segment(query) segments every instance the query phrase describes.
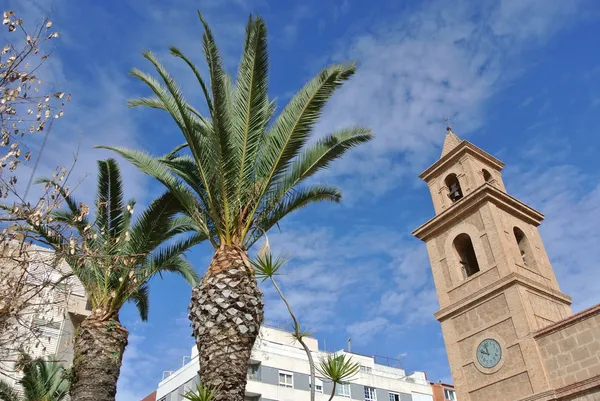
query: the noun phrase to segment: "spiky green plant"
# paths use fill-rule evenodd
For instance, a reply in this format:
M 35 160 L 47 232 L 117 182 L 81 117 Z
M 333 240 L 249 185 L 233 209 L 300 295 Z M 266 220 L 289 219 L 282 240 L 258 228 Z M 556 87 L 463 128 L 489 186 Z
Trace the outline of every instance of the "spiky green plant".
M 41 358 L 32 359 L 29 355 L 23 353 L 17 366 L 22 370 L 23 375 L 19 382 L 22 387 L 23 396 L 20 396 L 18 392 L 6 382 L 0 380 L 0 401 L 62 401 L 68 396 L 69 388 L 69 383 L 66 377 L 64 368 L 56 359 L 51 357 L 47 359 Z
M 333 382 L 333 388 L 329 400 L 330 401 L 334 398 L 337 384 L 342 384 L 352 379 L 356 375 L 360 368 L 360 363 L 352 361 L 352 358 L 344 354 L 328 354 L 327 356 L 322 358 L 317 366 L 317 369 L 320 374 L 327 379 Z
M 217 394 L 218 394 L 219 390 L 218 388 L 214 389 L 208 387 L 201 384 L 196 384 L 196 391 L 189 391 L 181 395 L 185 399 L 191 401 L 214 401 Z
M 292 320 L 292 337 L 300 343 L 306 354 L 309 362 L 310 378 L 310 400 L 315 401 L 315 385 L 312 383 L 316 383 L 315 376 L 315 366 L 312 353 L 304 339 L 312 334 L 308 331 L 302 330 L 300 323 L 287 299 L 275 279 L 281 269 L 289 260 L 280 256 L 274 258 L 270 248 L 268 239 L 265 235 L 265 244 L 251 263 L 256 273 L 256 277 L 264 282 L 266 279 L 270 280 L 285 305 Z
M 72 401 L 114 401 L 123 354 L 127 343 L 128 331 L 119 321 L 119 312 L 126 302 L 131 302 L 136 306 L 143 321 L 147 320 L 149 304 L 149 281 L 155 276 L 166 272 L 180 274 L 190 285 L 196 285 L 198 276 L 183 255 L 185 251 L 206 238 L 199 232 L 183 238 L 178 235 L 189 231 L 190 227 L 185 220 L 178 217 L 179 203 L 172 192 L 168 191 L 153 201 L 136 219 L 132 219 L 135 201 L 123 202 L 123 184 L 118 166 L 115 160 L 98 161 L 98 186 L 92 222 L 85 206 L 75 200 L 61 188 L 59 183 L 49 179 L 39 180 L 47 185 L 54 185 L 59 188 L 67 206 L 65 210 L 58 209 L 53 214 L 53 221 L 50 225 L 32 226 L 67 261 L 73 273 L 80 281 L 91 304 L 92 313 L 84 319 L 78 328 L 74 344 L 74 363 L 72 371 L 73 379 L 70 392 Z M 56 235 L 58 225 L 68 227 L 72 236 Z
M 275 102 L 268 97 L 268 72 L 267 27 L 262 18 L 251 16 L 248 21 L 242 55 L 235 81 L 227 72 L 209 25 L 199 16 L 204 27 L 203 46 L 211 86 L 206 83 L 199 70 L 179 49 L 172 47 L 171 54 L 185 63 L 190 69 L 206 102 L 204 114 L 185 99 L 179 85 L 151 51 L 143 54 L 155 69 L 159 79 L 137 69 L 130 73 L 149 87 L 155 96 L 131 100 L 130 107 L 144 106 L 167 111 L 184 136 L 186 143 L 165 157 L 154 157 L 143 151 L 110 147 L 145 173 L 155 178 L 171 191 L 198 232 L 206 236 L 215 249 L 211 265 L 192 295 L 190 317 L 199 351 L 200 375 L 203 383 L 222 387 L 217 400 L 243 401 L 247 364 L 263 318 L 262 294 L 257 286 L 247 254 L 248 249 L 266 232 L 289 214 L 312 203 L 327 201 L 340 203 L 341 193 L 337 186 L 309 183 L 310 179 L 352 148 L 370 140 L 372 136 L 369 128 L 357 127 L 341 129 L 313 141 L 314 128 L 326 104 L 336 90 L 355 73 L 355 64 L 333 65 L 325 68 L 296 93 L 287 106 L 275 117 Z

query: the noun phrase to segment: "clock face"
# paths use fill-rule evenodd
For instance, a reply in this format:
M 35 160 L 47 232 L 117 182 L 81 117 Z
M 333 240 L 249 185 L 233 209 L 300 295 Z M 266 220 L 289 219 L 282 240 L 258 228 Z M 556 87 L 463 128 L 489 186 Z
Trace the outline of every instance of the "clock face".
M 493 368 L 498 364 L 501 359 L 502 355 L 502 351 L 500 345 L 496 340 L 492 339 L 484 339 L 480 344 L 477 349 L 477 358 L 479 363 L 485 368 Z

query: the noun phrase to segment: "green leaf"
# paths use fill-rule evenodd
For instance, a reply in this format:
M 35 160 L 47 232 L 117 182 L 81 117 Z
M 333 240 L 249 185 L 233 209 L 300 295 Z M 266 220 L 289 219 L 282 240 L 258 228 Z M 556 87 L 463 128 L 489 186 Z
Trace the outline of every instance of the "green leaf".
M 352 361 L 352 358 L 344 354 L 329 354 L 320 360 L 318 365 L 316 368 L 319 373 L 324 377 L 337 384 L 343 383 L 353 379 L 353 378 L 358 372 L 360 368 L 360 363 Z
M 279 274 L 278 272 L 280 268 L 284 266 L 289 260 L 285 258 L 280 255 L 274 259 L 271 252 L 267 252 L 263 254 L 259 253 L 255 259 L 250 261 L 252 266 L 255 270 L 255 274 L 258 279 L 262 279 L 263 283 L 266 279 L 270 279 Z
M 196 392 L 190 391 L 180 395 L 185 399 L 191 401 L 212 401 L 216 398 L 218 394 L 220 389 L 219 387 L 213 388 L 200 384 L 196 384 Z

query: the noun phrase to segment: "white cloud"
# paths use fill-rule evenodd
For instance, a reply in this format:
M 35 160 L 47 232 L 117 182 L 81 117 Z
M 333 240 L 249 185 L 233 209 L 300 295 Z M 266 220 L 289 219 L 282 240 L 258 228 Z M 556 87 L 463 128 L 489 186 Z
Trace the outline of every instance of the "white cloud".
M 393 331 L 397 333 L 400 328 L 399 324 L 391 323 L 388 319 L 381 317 L 374 317 L 372 319 L 355 323 L 348 326 L 347 330 L 350 335 L 352 342 L 358 345 L 362 345 L 369 344 L 377 334 L 386 331 Z
M 457 132 L 467 135 L 483 125 L 488 100 L 528 66 L 524 51 L 538 45 L 574 20 L 580 2 L 550 2 L 539 0 L 507 0 L 500 2 L 423 2 L 414 13 L 391 17 L 388 22 L 376 22 L 367 34 L 362 31 L 349 40 L 345 36 L 335 60 L 358 60 L 359 66 L 356 76 L 342 89 L 329 106 L 319 127 L 319 131 L 329 131 L 354 123 L 371 127 L 375 135 L 375 140 L 343 159 L 332 168 L 329 175 L 339 177 L 351 197 L 369 198 L 405 184 L 406 178 L 414 180 L 417 172 L 431 162 L 443 143 L 444 117 L 449 116 Z
M 545 220 L 539 228 L 547 251 L 550 257 L 562 291 L 573 297 L 573 308 L 575 312 L 600 302 L 600 274 L 596 266 L 600 257 L 600 250 L 597 245 L 600 241 L 600 232 L 597 227 L 600 222 L 600 187 L 597 173 L 585 171 L 571 164 L 560 163 L 554 164 L 551 157 L 530 158 L 528 152 L 524 152 L 525 161 L 520 166 L 508 166 L 504 180 L 510 183 L 510 193 L 544 213 Z M 536 137 L 532 142 L 536 143 L 540 154 L 550 155 L 557 146 L 557 142 L 544 137 Z M 558 146 L 563 141 L 559 139 Z

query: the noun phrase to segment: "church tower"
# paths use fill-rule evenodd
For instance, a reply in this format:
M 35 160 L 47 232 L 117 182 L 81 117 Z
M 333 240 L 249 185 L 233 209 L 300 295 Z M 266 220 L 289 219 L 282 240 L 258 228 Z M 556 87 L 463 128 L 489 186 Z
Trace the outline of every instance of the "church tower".
M 501 161 L 465 140 L 460 140 L 448 126 L 441 158 L 419 175 L 429 186 L 436 215 L 412 233 L 426 243 L 440 306 L 435 316 L 441 325 L 458 401 L 474 401 L 519 400 L 551 390 L 551 382 L 544 367 L 544 361 L 534 338 L 534 332 L 571 316 L 571 298 L 561 292 L 538 230 L 544 215 L 508 194 L 505 188 L 501 172 L 504 165 Z

